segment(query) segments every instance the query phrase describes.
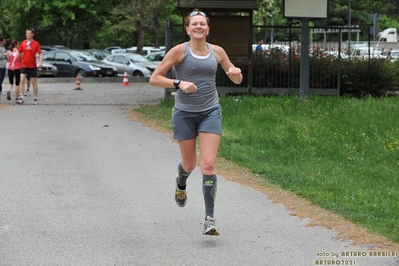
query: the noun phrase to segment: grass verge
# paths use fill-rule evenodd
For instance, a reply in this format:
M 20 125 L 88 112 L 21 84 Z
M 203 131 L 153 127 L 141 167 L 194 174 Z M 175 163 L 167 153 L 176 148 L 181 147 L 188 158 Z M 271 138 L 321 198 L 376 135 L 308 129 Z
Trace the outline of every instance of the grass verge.
M 260 179 L 252 182 L 262 190 L 269 186 L 268 197 L 275 191 L 282 189 L 276 199 L 284 195 L 307 202 L 309 210 L 330 211 L 324 216 L 344 217 L 340 222 L 347 221 L 366 229 L 361 235 L 368 233 L 384 236 L 395 243 L 399 243 L 399 194 L 397 190 L 399 181 L 397 173 L 399 169 L 399 131 L 397 122 L 399 118 L 399 98 L 388 98 L 380 99 L 368 98 L 360 100 L 331 97 L 311 97 L 306 103 L 299 103 L 297 96 L 282 96 L 280 97 L 257 97 L 227 98 L 220 99 L 223 109 L 223 136 L 219 152 L 219 156 L 236 165 L 241 169 L 247 169 L 247 176 L 253 175 Z M 152 125 L 169 131 L 172 102 L 163 102 L 159 105 L 143 107 L 136 110 L 146 121 L 155 121 Z M 243 173 L 236 169 L 229 173 Z

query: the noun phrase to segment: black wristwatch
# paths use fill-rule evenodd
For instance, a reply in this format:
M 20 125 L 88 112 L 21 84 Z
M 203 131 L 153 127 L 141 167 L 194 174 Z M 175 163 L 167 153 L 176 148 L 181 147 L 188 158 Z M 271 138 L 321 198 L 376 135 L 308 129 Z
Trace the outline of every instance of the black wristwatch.
M 176 89 L 179 89 L 179 85 L 181 81 L 176 79 L 173 81 L 173 83 Z

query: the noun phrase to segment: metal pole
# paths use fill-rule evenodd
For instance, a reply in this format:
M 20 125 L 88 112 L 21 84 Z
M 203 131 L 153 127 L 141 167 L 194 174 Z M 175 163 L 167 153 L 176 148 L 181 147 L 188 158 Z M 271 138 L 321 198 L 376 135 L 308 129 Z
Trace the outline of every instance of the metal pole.
M 300 72 L 300 87 L 299 91 L 300 101 L 302 102 L 306 101 L 309 97 L 309 53 L 308 49 L 309 41 L 309 19 L 307 18 L 302 18 L 301 21 L 301 34 L 302 38 L 301 45 L 301 49 Z
M 273 10 L 272 17 L 272 22 L 271 37 L 271 43 L 275 42 L 274 41 L 274 12 Z
M 172 31 L 173 27 L 172 22 L 168 20 L 169 21 L 166 21 L 165 29 L 166 27 L 165 38 L 165 47 L 167 53 L 172 47 Z M 172 88 L 165 88 L 164 94 L 164 98 L 167 100 L 173 100 L 174 98 L 175 97 L 171 94 L 175 92 L 176 91 Z M 173 71 L 169 70 L 166 75 L 166 77 L 171 78 L 172 78 L 172 72 Z
M 340 96 L 341 88 L 341 42 L 339 42 L 338 47 L 338 78 L 337 82 L 338 82 L 337 86 L 338 94 L 337 96 L 339 97 Z M 342 35 L 342 33 L 340 32 L 341 37 Z M 341 32 L 341 29 L 339 29 L 340 30 Z
M 373 48 L 375 43 L 376 29 L 376 13 L 374 13 L 373 16 Z
M 275 42 L 274 41 L 274 17 L 275 11 L 271 10 L 270 12 L 269 10 L 269 15 L 271 19 L 271 27 L 272 25 L 271 29 L 270 34 L 271 43 Z
M 347 52 L 348 50 L 349 59 L 351 56 L 351 0 L 349 0 L 348 9 L 348 26 L 349 30 L 348 31 L 348 47 Z
M 172 22 L 168 20 L 165 25 L 166 30 L 165 35 L 165 47 L 166 51 L 169 51 L 171 49 L 172 43 Z

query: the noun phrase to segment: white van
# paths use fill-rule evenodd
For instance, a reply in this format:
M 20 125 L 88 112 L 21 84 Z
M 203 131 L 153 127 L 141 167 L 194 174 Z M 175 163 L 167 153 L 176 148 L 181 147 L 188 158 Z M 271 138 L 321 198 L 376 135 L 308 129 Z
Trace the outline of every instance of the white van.
M 395 28 L 388 28 L 378 34 L 379 40 L 379 42 L 398 42 L 397 29 Z

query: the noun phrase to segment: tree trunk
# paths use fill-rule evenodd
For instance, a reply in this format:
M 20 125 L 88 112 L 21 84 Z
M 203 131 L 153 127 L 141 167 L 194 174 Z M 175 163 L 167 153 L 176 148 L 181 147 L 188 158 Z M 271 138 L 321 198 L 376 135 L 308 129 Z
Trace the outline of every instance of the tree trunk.
M 271 30 L 265 27 L 263 30 L 263 39 L 265 44 L 268 43 L 268 36 L 271 36 L 267 33 Z M 264 16 L 263 18 L 263 22 L 264 26 L 267 26 L 268 24 L 268 16 Z
M 159 15 L 157 13 L 159 12 L 155 11 L 153 16 L 154 24 L 154 31 L 155 35 L 154 46 L 157 48 L 159 48 L 160 44 L 160 30 Z
M 140 15 L 140 20 L 137 21 L 137 32 L 138 36 L 137 41 L 137 53 L 139 54 L 143 54 L 143 50 L 145 31 L 145 0 L 141 0 Z

